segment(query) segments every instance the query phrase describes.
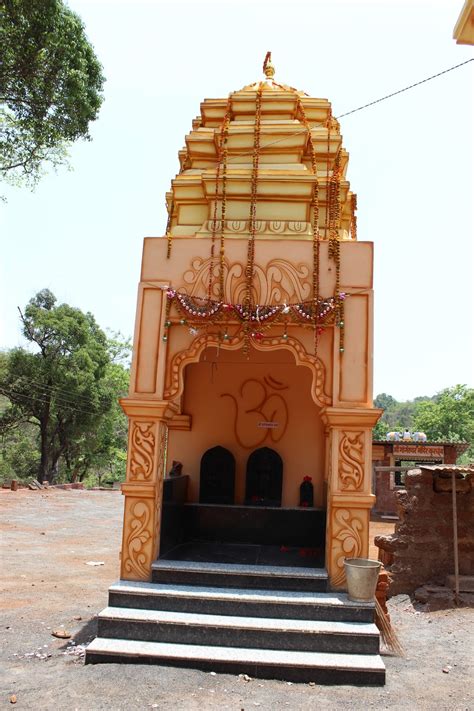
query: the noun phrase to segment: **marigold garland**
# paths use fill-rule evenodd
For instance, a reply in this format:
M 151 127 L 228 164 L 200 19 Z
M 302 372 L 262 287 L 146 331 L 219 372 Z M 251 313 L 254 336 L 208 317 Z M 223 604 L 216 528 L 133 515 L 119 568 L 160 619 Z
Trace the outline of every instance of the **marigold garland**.
M 328 198 L 329 220 L 329 234 L 328 257 L 335 262 L 335 288 L 334 293 L 336 297 L 340 290 L 340 228 L 341 220 L 340 197 L 341 161 L 341 152 L 339 148 L 335 158 L 328 188 L 329 192 Z M 344 353 L 344 309 L 343 302 L 339 300 L 337 305 L 336 314 L 336 322 L 340 329 L 340 352 Z
M 285 320 L 283 339 L 288 338 L 287 329 L 288 321 L 294 321 L 314 328 L 315 356 L 317 352 L 319 336 L 323 329 L 319 327 L 320 322 L 327 323 L 330 318 L 340 329 L 340 352 L 344 353 L 344 293 L 340 291 L 340 239 L 341 217 L 340 193 L 341 169 L 341 149 L 338 150 L 330 172 L 331 129 L 339 133 L 339 123 L 333 117 L 330 109 L 326 123 L 327 129 L 326 207 L 325 236 L 328 240 L 328 257 L 335 262 L 335 284 L 333 296 L 326 299 L 320 299 L 320 272 L 319 183 L 317 173 L 317 157 L 312 132 L 300 94 L 294 89 L 297 104 L 296 115 L 305 127 L 312 172 L 315 177 L 312 187 L 311 197 L 313 270 L 312 275 L 312 299 L 298 304 L 268 305 L 254 305 L 253 285 L 255 266 L 255 251 L 257 212 L 257 200 L 261 143 L 262 94 L 266 82 L 259 82 L 256 91 L 255 121 L 250 193 L 249 224 L 244 299 L 242 304 L 227 304 L 224 299 L 225 285 L 225 241 L 224 236 L 227 202 L 228 135 L 232 112 L 232 96 L 230 94 L 218 137 L 215 193 L 211 237 L 211 251 L 207 299 L 188 296 L 172 289 L 168 290 L 166 310 L 166 327 L 171 326 L 170 311 L 173 302 L 180 311 L 198 322 L 205 322 L 206 334 L 211 321 L 220 322 L 232 313 L 244 327 L 244 353 L 249 354 L 250 338 L 262 338 L 261 326 L 277 320 Z M 357 239 L 357 199 L 355 193 L 351 197 L 351 213 L 350 230 L 352 239 Z M 171 199 L 166 229 L 167 245 L 167 258 L 171 256 L 172 237 L 171 228 L 175 201 Z M 288 89 L 273 81 L 274 70 L 269 51 L 264 60 L 264 72 L 269 80 L 282 89 Z M 218 228 L 220 232 L 218 290 L 214 288 L 216 244 Z M 221 183 L 220 216 L 218 221 L 219 190 Z M 188 160 L 187 154 L 180 172 L 186 168 Z M 220 300 L 212 300 L 213 293 L 218 293 Z M 224 340 L 229 338 L 226 325 Z M 181 323 L 188 323 L 185 318 Z M 167 340 L 166 332 L 163 338 Z
M 310 153 L 312 171 L 315 178 L 312 187 L 311 203 L 313 236 L 313 300 L 315 305 L 313 318 L 314 324 L 314 336 L 315 356 L 317 353 L 319 336 L 318 321 L 319 311 L 316 305 L 319 303 L 320 289 L 320 243 L 319 220 L 319 184 L 317 176 L 317 168 L 316 153 L 313 141 L 311 128 L 307 119 L 303 104 L 299 96 L 297 96 L 297 110 L 301 115 L 303 123 L 307 131 L 308 142 Z
M 227 149 L 228 133 L 232 109 L 232 98 L 229 96 L 223 120 L 220 129 L 217 150 L 215 193 L 211 238 L 211 248 L 208 293 L 208 298 L 211 299 L 214 273 L 215 246 L 219 221 L 218 220 L 218 199 L 220 182 L 222 173 L 222 188 L 221 209 L 220 228 L 219 293 L 221 299 L 223 298 L 224 284 L 224 230 L 226 211 L 227 166 Z
M 264 83 L 260 82 L 256 94 L 256 106 L 252 168 L 251 179 L 251 192 L 249 216 L 249 235 L 247 249 L 247 261 L 245 273 L 246 280 L 245 297 L 244 302 L 247 324 L 246 323 L 244 350 L 247 356 L 249 353 L 250 317 L 253 301 L 252 292 L 254 272 L 255 253 L 256 218 L 258 175 L 260 155 L 260 139 L 263 84 Z
M 167 239 L 167 259 L 171 258 L 172 240 L 172 234 L 171 229 L 174 210 L 174 200 L 172 196 L 168 214 L 166 229 L 165 235 Z M 179 171 L 179 175 L 185 170 L 186 170 L 188 166 L 189 156 L 187 150 L 185 156 L 185 157 Z
M 356 214 L 357 208 L 357 196 L 354 192 L 351 197 L 351 217 L 350 232 L 352 240 L 357 240 L 357 218 Z

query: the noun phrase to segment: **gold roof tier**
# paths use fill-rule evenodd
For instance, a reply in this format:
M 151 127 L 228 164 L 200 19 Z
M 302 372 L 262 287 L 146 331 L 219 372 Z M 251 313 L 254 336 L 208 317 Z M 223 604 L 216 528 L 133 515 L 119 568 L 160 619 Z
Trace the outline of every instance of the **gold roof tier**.
M 346 178 L 348 154 L 342 145 L 339 123 L 332 116 L 331 105 L 327 99 L 313 98 L 303 92 L 275 82 L 273 65 L 266 58 L 264 67 L 265 79 L 230 94 L 228 98 L 206 99 L 201 103 L 201 115 L 192 121 L 192 131 L 185 137 L 186 147 L 179 152 L 180 173 L 172 182 L 171 190 L 166 197 L 170 216 L 167 233 L 171 236 L 207 236 L 225 210 L 224 221 L 219 223 L 219 229 L 233 237 L 247 239 L 251 201 L 257 110 L 259 115 L 258 177 L 256 191 L 256 219 L 260 221 L 255 237 L 261 239 L 275 236 L 274 223 L 286 223 L 282 233 L 306 239 L 312 236 L 312 199 L 315 183 L 318 187 L 320 238 L 328 239 L 328 187 L 333 179 L 336 164 L 338 169 L 338 191 L 340 207 L 339 235 L 343 239 L 350 239 L 349 231 L 353 214 L 353 196 Z

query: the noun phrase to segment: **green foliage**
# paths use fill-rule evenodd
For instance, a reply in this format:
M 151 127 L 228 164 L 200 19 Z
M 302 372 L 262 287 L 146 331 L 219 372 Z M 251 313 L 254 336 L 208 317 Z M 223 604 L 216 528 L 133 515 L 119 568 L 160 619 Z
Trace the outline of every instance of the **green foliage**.
M 3 480 L 36 478 L 39 464 L 38 433 L 37 427 L 27 422 L 22 422 L 19 425 L 3 429 L 0 433 L 0 479 Z M 5 403 L 6 408 L 6 398 L 2 398 Z
M 374 429 L 373 433 L 374 439 L 384 439 L 387 432 L 393 431 L 414 430 L 414 419 L 417 403 L 429 400 L 427 396 L 419 396 L 412 401 L 398 402 L 393 396 L 383 393 L 376 396 L 374 400 L 374 406 L 384 409 L 384 413 Z
M 374 439 L 384 439 L 387 431 L 402 431 L 406 428 L 412 431 L 421 431 L 425 432 L 429 441 L 458 442 L 470 442 L 470 450 L 463 456 L 462 461 L 472 461 L 474 457 L 474 390 L 462 384 L 445 389 L 433 397 L 419 396 L 412 401 L 398 402 L 391 396 L 384 393 L 375 397 L 374 406 L 385 408 L 381 419 L 373 430 Z
M 390 429 L 387 423 L 381 418 L 373 429 L 372 434 L 374 440 L 385 440 L 386 436 Z M 377 407 L 381 407 L 378 404 Z
M 81 19 L 60 0 L 3 0 L 0 7 L 0 175 L 11 183 L 23 183 L 34 185 L 40 177 L 42 165 L 48 162 L 53 165 L 65 163 L 67 146 L 80 138 L 89 139 L 88 127 L 91 121 L 95 120 L 102 102 L 102 91 L 104 80 L 101 67 L 87 38 Z
M 0 432 L 3 438 L 2 473 L 15 469 L 18 478 L 31 472 L 33 460 L 27 465 L 18 465 L 19 452 L 24 450 L 23 444 L 15 440 L 14 432 L 21 431 L 21 437 L 25 437 L 26 425 L 30 428 L 30 445 L 35 440 L 39 458 L 36 474 L 40 480 L 49 479 L 82 480 L 90 470 L 100 471 L 105 468 L 109 475 L 120 476 L 122 469 L 114 464 L 111 471 L 110 462 L 115 458 L 122 462 L 122 457 L 117 454 L 126 450 L 126 420 L 117 403 L 117 398 L 128 391 L 128 370 L 120 361 L 126 359 L 130 345 L 116 338 L 109 342 L 91 314 L 86 314 L 66 304 L 56 305 L 55 295 L 44 289 L 31 299 L 21 316 L 24 335 L 32 349 L 16 348 L 0 357 L 0 393 L 10 401 L 0 416 Z M 31 428 L 36 429 L 36 440 L 31 439 Z
M 458 385 L 445 389 L 438 393 L 433 400 L 417 403 L 414 420 L 414 426 L 427 434 L 429 440 L 435 441 L 458 442 L 469 442 L 471 446 L 469 456 L 472 460 L 474 453 L 474 389 L 469 388 L 465 385 Z

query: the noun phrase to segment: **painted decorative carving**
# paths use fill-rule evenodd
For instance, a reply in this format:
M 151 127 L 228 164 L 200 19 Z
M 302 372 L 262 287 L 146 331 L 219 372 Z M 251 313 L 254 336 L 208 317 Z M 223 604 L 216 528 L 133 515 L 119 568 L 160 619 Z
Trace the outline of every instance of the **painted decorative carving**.
M 255 264 L 255 274 L 253 292 L 254 302 L 259 304 L 293 302 L 299 303 L 311 298 L 311 277 L 308 265 L 304 263 L 294 264 L 282 259 L 273 259 L 264 267 Z M 191 296 L 203 297 L 207 295 L 209 284 L 209 272 L 212 259 L 195 258 L 192 262 L 189 270 L 184 273 L 184 289 Z M 245 277 L 243 265 L 237 262 L 231 264 L 225 259 L 224 264 L 224 291 L 225 299 L 231 303 L 243 303 L 245 296 Z M 214 259 L 213 273 L 214 278 L 213 297 L 219 298 L 219 274 L 220 264 Z
M 331 576 L 331 583 L 336 586 L 342 585 L 345 581 L 344 562 L 344 558 L 355 557 L 360 557 L 363 550 L 363 543 L 362 534 L 364 530 L 364 522 L 360 519 L 355 512 L 344 509 L 333 510 L 333 539 L 334 545 L 332 557 L 335 568 Z
M 124 542 L 123 554 L 124 558 L 123 563 L 124 570 L 130 575 L 139 579 L 148 579 L 151 562 L 151 554 L 153 518 L 152 513 L 153 501 L 150 499 L 133 502 L 126 520 L 129 529 L 126 535 Z
M 133 422 L 132 426 L 130 460 L 130 480 L 149 480 L 153 474 L 155 441 L 154 426 L 153 422 Z
M 353 491 L 358 489 L 362 486 L 364 477 L 364 432 L 341 432 L 341 437 L 339 445 L 339 485 L 341 490 L 349 490 Z
M 211 346 L 232 350 L 237 350 L 241 348 L 244 341 L 243 337 L 237 337 L 231 338 L 224 344 L 214 335 L 209 334 L 196 337 L 187 350 L 178 352 L 173 358 L 169 370 L 169 384 L 164 393 L 165 398 L 169 400 L 175 400 L 182 394 L 184 386 L 184 371 L 186 366 L 191 363 L 198 362 L 201 354 L 204 349 Z M 300 342 L 292 337 L 285 339 L 280 336 L 265 338 L 251 345 L 261 351 L 283 348 L 293 353 L 297 365 L 303 365 L 310 368 L 313 376 L 311 394 L 314 402 L 321 407 L 332 404 L 331 398 L 324 393 L 325 370 L 324 365 L 320 359 L 308 354 Z
M 303 233 L 311 234 L 312 229 L 311 223 L 304 221 L 287 221 L 265 220 L 258 220 L 255 224 L 257 233 L 263 233 L 282 234 L 286 233 L 305 234 Z M 249 220 L 226 220 L 224 224 L 224 231 L 237 234 L 249 232 Z M 204 229 L 212 233 L 215 225 L 215 231 L 220 232 L 222 228 L 222 220 L 208 220 L 204 225 Z
M 260 379 L 252 378 L 245 380 L 239 388 L 238 397 L 231 393 L 223 393 L 221 397 L 230 398 L 234 406 L 234 434 L 237 441 L 243 448 L 250 449 L 259 447 L 267 441 L 275 443 L 281 440 L 287 429 L 289 413 L 287 404 L 280 391 L 288 390 L 288 386 L 274 379 L 270 376 L 266 376 Z

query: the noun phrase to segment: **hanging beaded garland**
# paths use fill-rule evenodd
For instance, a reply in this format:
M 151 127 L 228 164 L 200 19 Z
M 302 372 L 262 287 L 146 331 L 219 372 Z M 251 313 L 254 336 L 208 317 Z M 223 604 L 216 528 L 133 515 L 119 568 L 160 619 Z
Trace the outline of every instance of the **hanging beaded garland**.
M 249 227 L 243 304 L 233 304 L 225 302 L 225 247 L 224 236 L 227 202 L 228 135 L 232 112 L 232 98 L 230 94 L 219 131 L 217 145 L 215 196 L 211 226 L 211 252 L 207 298 L 192 297 L 170 288 L 167 292 L 165 328 L 171 327 L 170 310 L 173 304 L 185 317 L 178 322 L 182 325 L 190 323 L 205 325 L 207 335 L 210 325 L 224 326 L 224 335 L 219 331 L 219 339 L 229 340 L 227 320 L 231 317 L 244 334 L 244 352 L 249 355 L 251 339 L 261 340 L 264 331 L 277 321 L 284 321 L 283 339 L 288 339 L 287 326 L 290 321 L 313 329 L 315 352 L 317 356 L 318 338 L 324 329 L 320 325 L 333 323 L 340 328 L 340 352 L 344 353 L 344 300 L 347 295 L 340 291 L 340 243 L 341 209 L 340 203 L 341 151 L 337 152 L 330 172 L 331 129 L 338 131 L 339 125 L 330 112 L 326 123 L 328 131 L 327 142 L 326 205 L 325 236 L 328 240 L 328 257 L 335 263 L 335 284 L 333 296 L 325 299 L 320 298 L 320 272 L 319 185 L 317 173 L 317 158 L 312 132 L 300 94 L 294 89 L 296 96 L 296 116 L 300 118 L 307 135 L 307 146 L 314 178 L 311 194 L 312 244 L 312 299 L 294 304 L 255 304 L 253 286 L 255 267 L 255 248 L 257 225 L 257 200 L 261 146 L 262 95 L 266 82 L 256 84 L 255 120 L 250 192 Z M 285 90 L 289 89 L 274 82 L 274 69 L 271 63 L 271 54 L 267 52 L 263 68 L 268 82 Z M 171 254 L 172 235 L 171 230 L 174 208 L 173 199 L 170 204 L 166 230 L 168 259 Z M 356 196 L 351 195 L 351 238 L 357 239 Z M 220 235 L 218 276 L 215 267 L 218 231 Z M 188 158 L 186 154 L 180 173 L 187 167 Z M 193 326 L 189 332 L 198 333 Z M 167 341 L 167 331 L 162 338 Z
M 260 81 L 256 95 L 256 106 L 252 168 L 251 179 L 251 191 L 249 217 L 249 235 L 247 249 L 247 262 L 245 272 L 246 281 L 244 302 L 246 318 L 246 323 L 244 349 L 245 354 L 249 355 L 250 317 L 253 299 L 252 292 L 254 271 L 255 253 L 256 218 L 258 174 L 260 155 L 260 143 L 261 115 L 263 84 Z M 268 52 L 264 64 L 264 72 L 269 60 Z
M 214 271 L 215 248 L 218 226 L 220 226 L 219 278 L 219 296 L 223 300 L 224 290 L 224 270 L 225 262 L 224 233 L 226 214 L 227 165 L 227 149 L 228 133 L 231 116 L 232 106 L 232 99 L 229 95 L 223 121 L 220 128 L 217 150 L 216 176 L 215 187 L 215 194 L 211 238 L 211 248 L 208 291 L 208 298 L 211 299 L 213 287 Z M 220 224 L 218 218 L 218 199 L 220 184 L 221 174 L 222 172 L 222 186 L 221 207 Z
M 297 113 L 300 113 L 304 125 L 306 129 L 312 169 L 315 179 L 312 186 L 311 202 L 313 241 L 313 273 L 312 277 L 313 285 L 313 295 L 314 307 L 313 311 L 315 356 L 317 355 L 319 331 L 318 326 L 319 310 L 316 306 L 319 304 L 320 290 L 320 243 L 319 220 L 319 186 L 317 174 L 317 168 L 316 153 L 313 140 L 311 128 L 307 119 L 304 107 L 299 96 L 297 96 Z
M 329 234 L 328 257 L 335 262 L 335 288 L 334 292 L 336 299 L 340 289 L 340 228 L 341 220 L 340 197 L 341 161 L 341 151 L 339 149 L 336 155 L 328 187 Z M 340 329 L 340 352 L 344 353 L 344 309 L 343 300 L 338 299 L 336 306 L 336 324 Z
M 352 240 L 357 240 L 357 218 L 356 214 L 357 208 L 357 195 L 353 193 L 351 197 L 351 217 L 350 230 Z
M 314 321 L 315 304 L 313 299 L 308 301 L 287 304 L 287 303 L 271 305 L 253 305 L 249 308 L 244 304 L 236 304 L 194 296 L 169 288 L 166 293 L 167 298 L 166 313 L 166 323 L 170 326 L 169 317 L 171 307 L 174 303 L 180 313 L 184 313 L 188 316 L 199 321 L 209 320 L 216 316 L 235 317 L 243 323 L 252 322 L 260 323 L 274 321 L 283 316 L 288 319 L 305 323 Z M 318 320 L 328 323 L 330 318 L 337 310 L 339 303 L 345 299 L 347 295 L 343 291 L 336 296 L 318 300 L 317 306 Z
M 172 238 L 172 234 L 171 230 L 174 211 L 174 200 L 172 197 L 168 211 L 168 215 L 165 235 L 167 239 L 167 259 L 171 258 Z M 188 168 L 189 158 L 188 152 L 186 150 L 185 156 L 180 168 L 179 173 L 180 174 Z

